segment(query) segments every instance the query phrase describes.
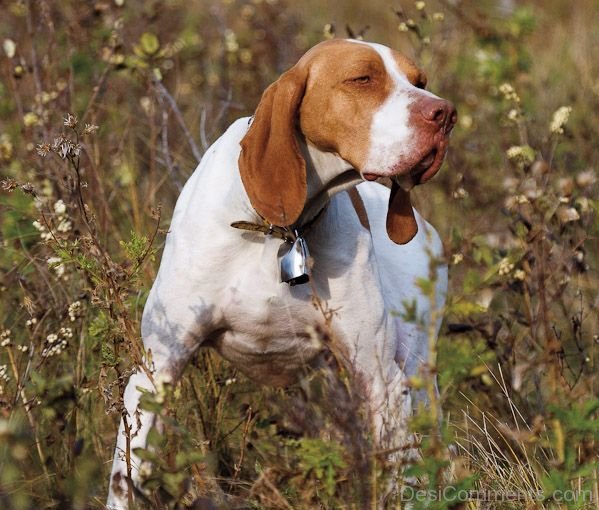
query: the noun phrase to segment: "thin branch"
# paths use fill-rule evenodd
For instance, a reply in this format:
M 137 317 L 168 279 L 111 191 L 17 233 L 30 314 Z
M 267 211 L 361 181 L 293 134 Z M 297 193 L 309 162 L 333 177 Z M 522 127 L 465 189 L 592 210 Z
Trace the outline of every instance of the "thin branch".
M 156 89 L 168 102 L 180 126 L 183 131 L 192 152 L 198 163 L 202 157 L 202 153 L 197 146 L 184 120 L 181 112 L 172 96 L 161 82 L 157 80 L 153 80 L 153 84 Z
M 223 118 L 229 109 L 232 105 L 232 89 L 230 86 L 227 91 L 227 98 L 223 101 L 221 101 L 221 107 L 218 113 L 212 123 L 214 127 L 211 133 L 210 132 L 210 137 L 213 138 L 215 134 L 214 130 L 215 131 Z
M 172 181 L 173 181 L 179 192 L 183 189 L 183 184 L 177 175 L 177 171 L 173 164 L 168 141 L 168 113 L 166 108 L 165 108 L 163 96 L 158 95 L 158 101 L 160 104 L 162 111 L 161 143 L 161 147 L 164 157 L 164 161 Z
M 206 132 L 207 109 L 205 105 L 200 112 L 200 137 L 202 145 L 204 151 L 208 149 L 209 145 L 208 138 Z

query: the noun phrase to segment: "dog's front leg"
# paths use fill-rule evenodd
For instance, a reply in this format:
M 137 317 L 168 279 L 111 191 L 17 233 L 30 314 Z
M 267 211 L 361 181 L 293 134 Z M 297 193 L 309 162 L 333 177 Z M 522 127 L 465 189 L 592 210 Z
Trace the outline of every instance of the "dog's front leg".
M 399 459 L 407 457 L 406 452 L 409 448 L 411 440 L 408 430 L 408 422 L 411 415 L 411 395 L 407 384 L 407 380 L 403 371 L 397 364 L 393 363 L 392 367 L 385 373 L 376 374 L 373 378 L 370 387 L 370 404 L 374 425 L 375 440 L 381 448 L 396 452 L 393 457 Z
M 133 496 L 133 487 L 139 488 L 141 461 L 135 453 L 136 448 L 146 448 L 148 433 L 156 421 L 156 416 L 152 413 L 141 409 L 139 405 L 141 396 L 144 391 L 155 393 L 163 390 L 165 384 L 175 384 L 180 377 L 186 364 L 200 344 L 201 332 L 193 323 L 198 315 L 182 316 L 181 311 L 187 309 L 173 299 L 170 306 L 166 308 L 155 298 L 148 301 L 142 322 L 142 333 L 146 355 L 146 367 L 140 367 L 130 378 L 124 394 L 124 408 L 119 428 L 108 493 L 107 508 L 111 510 L 123 510 L 128 508 Z M 191 332 L 198 333 L 195 337 Z M 181 293 L 182 298 L 187 297 Z
M 138 456 L 134 453 L 137 448 L 146 448 L 148 433 L 156 421 L 156 417 L 153 413 L 143 410 L 139 407 L 140 397 L 144 391 L 155 393 L 160 392 L 165 384 L 174 384 L 179 377 L 180 367 L 182 360 L 178 358 L 160 357 L 152 356 L 152 369 L 149 376 L 146 370 L 139 368 L 130 378 L 124 394 L 124 408 L 120 423 L 109 486 L 109 493 L 107 501 L 107 508 L 111 510 L 123 510 L 129 508 L 129 503 L 133 498 L 133 486 L 137 486 L 140 480 L 140 470 L 142 463 Z
M 385 479 L 374 496 L 377 503 L 377 508 L 388 508 L 389 498 L 394 494 L 407 482 L 412 482 L 404 478 L 403 473 L 404 469 L 418 458 L 418 451 L 414 444 L 414 438 L 409 429 L 409 422 L 412 410 L 412 401 L 405 374 L 399 365 L 394 362 L 388 362 L 386 367 L 380 364 L 378 368 L 369 372 L 370 377 L 367 396 L 372 420 L 374 445 L 380 453 L 378 457 L 387 467 L 384 471 Z
M 118 431 L 117 441 L 109 485 L 109 493 L 107 501 L 107 509 L 112 510 L 128 509 L 129 497 L 134 495 L 129 486 L 137 477 L 139 469 L 139 460 L 133 452 L 136 447 L 145 447 L 147 435 L 153 421 L 153 415 L 138 409 L 139 401 L 142 389 L 154 392 L 154 386 L 149 377 L 143 370 L 139 370 L 131 376 L 127 385 L 124 396 L 124 408 Z

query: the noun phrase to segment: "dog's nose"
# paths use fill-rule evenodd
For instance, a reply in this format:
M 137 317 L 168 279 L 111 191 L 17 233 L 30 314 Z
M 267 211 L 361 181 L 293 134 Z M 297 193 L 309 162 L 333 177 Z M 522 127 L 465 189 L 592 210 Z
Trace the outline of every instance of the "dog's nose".
M 445 134 L 449 134 L 457 122 L 457 112 L 453 104 L 449 101 L 436 98 L 427 98 L 421 101 L 421 105 L 420 112 L 426 121 L 437 125 Z

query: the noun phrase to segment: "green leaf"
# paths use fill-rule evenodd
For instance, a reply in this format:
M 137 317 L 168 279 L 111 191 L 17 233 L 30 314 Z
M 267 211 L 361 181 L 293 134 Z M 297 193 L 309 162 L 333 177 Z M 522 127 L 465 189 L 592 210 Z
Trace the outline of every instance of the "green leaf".
M 126 242 L 124 241 L 120 241 L 120 245 L 124 250 L 128 259 L 137 262 L 142 258 L 146 251 L 149 241 L 146 236 L 136 234 L 133 230 L 130 233 L 130 240 Z
M 157 453 L 151 450 L 143 448 L 135 448 L 134 447 L 133 452 L 140 460 L 153 462 L 157 460 Z
M 416 285 L 420 288 L 424 295 L 429 296 L 430 296 L 434 295 L 435 289 L 434 282 L 429 279 L 425 278 L 417 278 L 416 281 Z
M 448 310 L 451 313 L 456 315 L 461 318 L 465 318 L 482 313 L 484 313 L 487 311 L 484 307 L 479 304 L 464 300 L 452 303 Z
M 165 435 L 161 433 L 154 425 L 150 430 L 147 437 L 147 445 L 157 448 L 164 447 L 166 444 L 166 439 Z
M 205 461 L 205 456 L 200 452 L 191 450 L 193 451 L 180 451 L 176 454 L 175 465 L 177 470 L 185 468 L 191 465 L 199 463 Z
M 144 32 L 140 38 L 140 46 L 143 52 L 147 55 L 151 56 L 158 52 L 160 48 L 160 43 L 157 36 L 155 34 L 148 32 Z
M 118 360 L 111 345 L 105 342 L 104 341 L 101 345 L 102 363 L 106 366 L 115 366 L 118 364 Z

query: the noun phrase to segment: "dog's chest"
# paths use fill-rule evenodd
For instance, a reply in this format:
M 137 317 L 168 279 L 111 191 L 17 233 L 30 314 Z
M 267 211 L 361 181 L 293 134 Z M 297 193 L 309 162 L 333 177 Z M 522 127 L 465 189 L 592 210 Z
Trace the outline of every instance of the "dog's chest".
M 309 286 L 291 289 L 281 285 L 275 288 L 276 292 L 267 292 L 257 283 L 230 289 L 223 295 L 226 303 L 224 321 L 226 325 L 210 344 L 225 358 L 254 380 L 271 385 L 286 385 L 293 381 L 303 369 L 312 362 L 325 347 L 322 338 L 316 331 L 324 329 L 325 317 L 314 307 Z
M 335 332 L 335 339 L 352 349 L 357 342 L 372 341 L 382 334 L 381 326 L 385 312 L 377 275 L 371 240 L 367 232 L 357 232 L 353 223 L 355 214 L 349 201 L 333 199 L 324 215 L 306 236 L 314 264 L 310 283 L 292 287 L 280 281 L 279 251 L 283 242 L 276 238 L 228 228 L 221 237 L 202 235 L 201 242 L 189 242 L 189 236 L 177 235 L 181 231 L 186 231 L 190 223 L 180 219 L 173 225 L 168 254 L 167 267 L 187 268 L 175 277 L 177 289 L 185 291 L 185 296 L 178 292 L 177 299 L 185 302 L 196 294 L 206 301 L 204 308 L 210 310 L 208 322 L 195 322 L 193 338 L 205 338 L 204 346 L 215 348 L 218 352 L 253 379 L 270 384 L 288 384 L 323 351 L 323 346 L 313 331 L 324 330 L 327 312 L 334 311 L 332 322 Z M 161 281 L 173 286 L 173 280 L 165 274 Z M 322 304 L 320 309 L 314 304 L 318 301 Z
M 246 245 L 244 267 L 231 272 L 234 276 L 222 290 L 218 308 L 223 311 L 223 327 L 209 344 L 253 379 L 270 384 L 286 384 L 297 377 L 326 347 L 321 334 L 315 332 L 328 330 L 325 324 L 330 323 L 337 340 L 347 343 L 351 341 L 347 335 L 360 334 L 372 338 L 376 335 L 375 321 L 361 321 L 360 317 L 370 318 L 384 313 L 380 306 L 382 299 L 360 299 L 365 295 L 364 263 L 369 257 L 356 249 L 340 249 L 336 246 L 328 246 L 316 238 L 311 240 L 314 266 L 310 283 L 292 286 L 279 282 L 278 251 L 281 243 L 274 240 Z

